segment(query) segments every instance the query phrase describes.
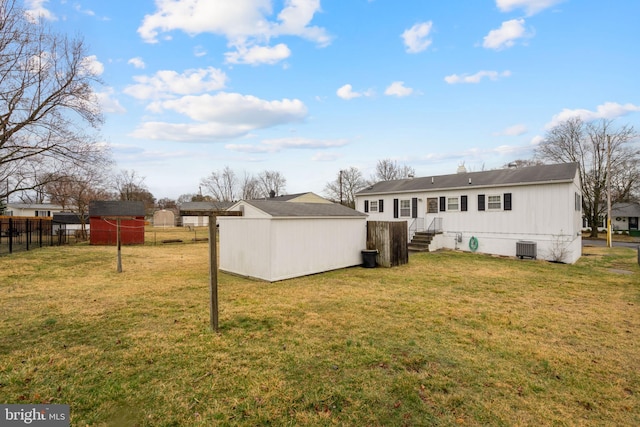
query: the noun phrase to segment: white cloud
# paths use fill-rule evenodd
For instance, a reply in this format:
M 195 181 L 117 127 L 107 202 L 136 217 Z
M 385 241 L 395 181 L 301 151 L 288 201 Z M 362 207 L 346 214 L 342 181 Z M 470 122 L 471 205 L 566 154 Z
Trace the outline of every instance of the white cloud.
M 126 112 L 126 109 L 121 105 L 117 99 L 113 98 L 114 92 L 113 88 L 109 88 L 104 91 L 95 93 L 96 96 L 102 108 L 102 111 L 106 113 L 111 113 L 122 114 Z
M 303 120 L 307 114 L 307 107 L 298 99 L 287 99 L 271 101 L 263 100 L 253 96 L 230 93 L 219 93 L 215 95 L 186 96 L 178 99 L 162 101 L 155 104 L 157 111 L 174 111 L 198 123 L 182 123 L 146 122 L 133 132 L 132 136 L 139 138 L 173 140 L 179 141 L 223 139 L 236 138 L 255 130 Z
M 331 43 L 331 38 L 322 27 L 309 26 L 316 12 L 321 12 L 320 0 L 286 0 L 286 7 L 277 15 L 280 23 L 275 24 L 272 31 L 274 35 L 297 35 L 315 42 L 320 46 L 325 47 Z
M 357 92 L 353 91 L 353 88 L 351 84 L 345 84 L 336 91 L 336 94 L 341 98 L 346 100 L 350 100 L 356 98 L 366 96 L 364 97 L 373 96 L 373 91 L 370 89 L 364 92 Z
M 177 95 L 187 95 L 219 90 L 225 87 L 227 79 L 227 75 L 220 70 L 212 67 L 193 69 L 187 70 L 180 74 L 178 72 L 170 70 L 164 70 L 158 71 L 154 76 L 134 76 L 134 80 L 138 83 L 126 87 L 123 92 L 140 100 L 165 98 Z
M 475 84 L 479 83 L 484 78 L 488 78 L 491 80 L 495 81 L 502 77 L 509 77 L 512 73 L 508 70 L 507 70 L 500 73 L 496 71 L 480 71 L 472 75 L 465 74 L 461 75 L 453 74 L 445 77 L 444 79 L 447 83 L 451 84 L 466 83 L 471 83 Z
M 405 86 L 403 81 L 394 81 L 390 86 L 385 89 L 385 95 L 392 96 L 403 97 L 411 95 L 413 93 L 413 89 Z
M 253 46 L 248 48 L 245 46 L 239 46 L 237 52 L 229 52 L 225 53 L 226 61 L 227 63 L 238 64 L 249 64 L 253 65 L 266 64 L 274 64 L 282 60 L 287 58 L 291 55 L 291 51 L 286 45 L 281 43 L 273 47 L 263 46 Z
M 552 120 L 545 126 L 546 129 L 550 129 L 571 118 L 579 118 L 584 121 L 588 122 L 600 119 L 614 119 L 633 112 L 640 112 L 640 106 L 629 103 L 623 105 L 615 102 L 605 102 L 604 104 L 597 106 L 596 111 L 592 111 L 585 109 L 576 109 L 572 110 L 568 109 L 564 109 L 559 113 L 553 116 Z
M 199 45 L 194 47 L 194 56 L 198 57 L 202 57 L 207 55 L 207 51 L 204 46 Z
M 135 68 L 140 69 L 144 69 L 146 66 L 142 58 L 138 57 L 134 57 L 134 58 L 129 59 L 127 63 L 133 65 Z
M 80 4 L 75 4 L 74 7 L 74 9 L 80 13 L 81 13 L 85 14 L 89 16 L 95 16 L 95 12 L 93 10 L 87 9 L 82 9 L 82 8 Z
M 523 38 L 528 38 L 532 37 L 532 34 L 526 32 L 524 25 L 526 21 L 521 18 L 519 19 L 514 19 L 503 22 L 500 28 L 495 30 L 491 30 L 484 38 L 483 47 L 498 50 L 511 47 L 515 44 L 515 40 Z
M 518 124 L 509 127 L 499 132 L 493 134 L 496 136 L 519 136 L 524 134 L 529 131 L 528 130 L 526 126 L 522 124 Z
M 432 22 L 430 21 L 416 24 L 402 33 L 402 37 L 408 53 L 418 53 L 427 49 L 432 43 L 432 41 L 429 37 L 432 27 Z
M 339 154 L 332 152 L 319 152 L 315 154 L 314 154 L 311 159 L 312 161 L 327 162 L 332 162 L 337 160 L 341 157 Z
M 91 55 L 83 58 L 82 62 L 82 66 L 83 70 L 94 76 L 101 76 L 104 71 L 104 66 L 101 62 L 97 60 L 97 56 Z
M 535 14 L 556 4 L 564 0 L 496 0 L 496 4 L 499 9 L 503 12 L 509 12 L 515 9 L 524 9 L 526 13 L 530 16 Z
M 307 39 L 322 47 L 331 43 L 331 38 L 323 28 L 309 25 L 315 14 L 320 11 L 320 0 L 286 0 L 284 6 L 277 16 L 277 21 L 269 20 L 269 16 L 273 13 L 271 0 L 236 0 L 232 2 L 225 0 L 157 0 L 155 13 L 145 16 L 138 32 L 145 42 L 157 43 L 159 34 L 177 30 L 193 35 L 204 33 L 219 34 L 227 39 L 229 45 L 235 48 L 237 52 L 232 52 L 230 57 L 238 59 L 238 63 L 259 63 L 241 60 L 243 51 L 250 51 L 256 47 L 268 45 L 271 38 L 283 36 L 295 36 Z M 274 48 L 264 47 L 270 51 L 269 60 L 260 63 L 273 63 L 276 58 L 282 58 L 284 45 L 279 45 Z
M 234 151 L 236 151 L 247 153 L 273 153 L 282 151 L 288 149 L 319 149 L 345 146 L 348 142 L 342 139 L 338 140 L 320 140 L 296 137 L 292 137 L 290 138 L 269 139 L 262 141 L 260 145 L 240 144 L 229 144 L 224 147 Z
M 28 20 L 32 22 L 37 22 L 42 19 L 49 21 L 54 21 L 58 18 L 49 10 L 45 6 L 49 0 L 25 0 L 25 14 Z

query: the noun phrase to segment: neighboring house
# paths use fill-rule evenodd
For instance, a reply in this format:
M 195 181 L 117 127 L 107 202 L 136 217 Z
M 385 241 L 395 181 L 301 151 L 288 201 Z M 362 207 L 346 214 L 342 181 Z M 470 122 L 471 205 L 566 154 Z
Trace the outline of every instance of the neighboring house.
M 506 256 L 530 255 L 532 250 L 536 258 L 573 263 L 581 257 L 581 241 L 582 201 L 577 163 L 571 163 L 452 174 L 380 182 L 356 194 L 356 210 L 369 214 L 369 220 L 396 221 L 408 221 L 410 241 L 416 232 L 427 231 L 435 235 L 428 249 L 433 250 L 444 248 L 467 250 Z
M 196 227 L 194 226 L 204 227 L 208 226 L 209 220 L 208 216 L 209 212 L 216 210 L 225 210 L 234 204 L 232 202 L 185 202 L 180 207 L 179 214 L 182 220 L 182 226 L 185 227 Z M 194 213 L 199 213 L 198 215 L 194 215 Z
M 92 201 L 89 205 L 90 227 L 91 231 L 90 236 L 90 245 L 115 245 L 117 242 L 117 237 L 118 221 L 120 224 L 120 241 L 122 245 L 140 244 L 144 244 L 145 218 L 145 207 L 143 201 Z
M 37 204 L 25 203 L 8 203 L 4 215 L 9 216 L 41 217 L 52 217 L 54 213 L 62 212 L 63 210 L 62 206 L 48 203 Z
M 612 206 L 611 213 L 611 227 L 614 232 L 621 232 L 625 231 L 634 236 L 640 236 L 639 226 L 640 210 L 640 204 L 636 203 L 617 203 Z
M 344 206 L 333 203 L 311 203 L 270 200 L 261 200 L 239 201 L 228 209 L 243 211 L 243 216 L 237 217 L 219 216 L 220 269 L 233 274 L 265 280 L 271 282 L 362 264 L 362 250 L 366 249 L 366 215 Z
M 325 203 L 329 204 L 333 202 L 315 194 L 316 193 L 310 192 L 302 193 L 278 196 L 264 200 L 283 201 L 299 203 Z
M 65 235 L 74 235 L 78 232 L 82 231 L 82 223 L 81 218 L 77 213 L 67 212 L 53 213 L 52 230 L 54 235 L 62 234 Z M 90 232 L 90 218 L 88 214 L 84 216 L 85 231 Z

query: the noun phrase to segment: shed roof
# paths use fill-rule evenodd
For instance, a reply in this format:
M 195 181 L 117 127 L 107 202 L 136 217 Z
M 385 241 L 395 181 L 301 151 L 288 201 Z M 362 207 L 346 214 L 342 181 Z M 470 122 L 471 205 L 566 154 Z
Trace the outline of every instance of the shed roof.
M 54 204 L 48 203 L 6 203 L 7 208 L 22 209 L 46 210 L 63 210 L 62 206 Z
M 504 185 L 517 185 L 536 184 L 552 182 L 570 182 L 575 178 L 578 168 L 578 163 L 568 163 L 564 164 L 545 165 L 476 172 L 467 172 L 445 175 L 386 181 L 379 182 L 357 193 L 359 195 L 394 193 L 440 190 L 465 187 L 469 188 L 488 187 Z
M 145 217 L 145 209 L 143 201 L 92 201 L 89 205 L 89 213 L 90 217 L 115 216 L 126 216 Z
M 223 210 L 227 209 L 233 205 L 233 202 L 228 202 L 216 201 L 214 202 L 187 202 L 183 203 L 180 207 L 180 211 L 187 211 L 192 212 L 197 211 L 208 212 L 214 210 Z
M 366 217 L 367 215 L 345 206 L 335 203 L 284 203 L 280 201 L 266 200 L 248 200 L 243 202 L 248 204 L 264 212 L 273 217 Z
M 636 203 L 617 203 L 612 206 L 611 213 L 613 217 L 640 217 L 640 204 Z
M 63 212 L 59 213 L 53 213 L 53 223 L 62 224 L 81 224 L 81 215 L 77 213 L 71 212 Z M 85 224 L 89 222 L 89 215 L 84 214 L 84 222 Z

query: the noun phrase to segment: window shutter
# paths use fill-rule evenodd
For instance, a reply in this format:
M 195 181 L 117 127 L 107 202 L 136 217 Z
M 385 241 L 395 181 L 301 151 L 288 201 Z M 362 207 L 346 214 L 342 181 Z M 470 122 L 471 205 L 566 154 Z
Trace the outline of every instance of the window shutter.
M 364 202 L 364 211 L 365 213 L 369 212 L 369 202 L 370 201 L 366 200 Z
M 485 209 L 485 195 L 481 194 L 482 195 L 478 195 L 478 211 L 484 211 Z
M 504 210 L 512 210 L 512 193 L 504 193 Z
M 383 211 L 383 199 L 380 199 L 378 202 L 378 210 L 381 214 Z
M 439 210 L 442 212 L 446 211 L 446 198 L 444 197 L 440 197 L 439 200 Z
M 461 196 L 461 208 L 460 206 L 461 211 L 467 211 L 468 209 L 468 202 L 467 197 L 468 196 L 465 195 Z
M 418 199 L 416 198 L 412 198 L 411 205 L 412 218 L 417 218 L 417 211 Z
M 399 200 L 397 199 L 393 199 L 393 204 L 394 204 L 393 208 L 393 212 L 394 218 L 398 218 L 399 216 Z

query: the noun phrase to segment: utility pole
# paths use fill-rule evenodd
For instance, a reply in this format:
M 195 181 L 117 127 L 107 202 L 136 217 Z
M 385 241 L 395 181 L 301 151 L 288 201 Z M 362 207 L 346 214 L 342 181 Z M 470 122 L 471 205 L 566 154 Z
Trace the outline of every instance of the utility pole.
M 612 247 L 611 213 L 612 210 L 611 205 L 611 169 L 610 165 L 611 159 L 611 139 L 610 135 L 607 135 L 607 192 L 607 247 Z
M 343 202 L 343 182 L 342 178 L 343 174 L 343 170 L 340 170 L 339 173 L 339 177 L 340 195 L 340 203 L 342 206 Z

